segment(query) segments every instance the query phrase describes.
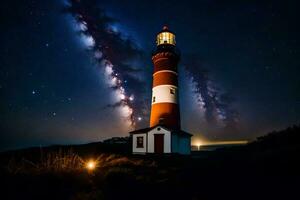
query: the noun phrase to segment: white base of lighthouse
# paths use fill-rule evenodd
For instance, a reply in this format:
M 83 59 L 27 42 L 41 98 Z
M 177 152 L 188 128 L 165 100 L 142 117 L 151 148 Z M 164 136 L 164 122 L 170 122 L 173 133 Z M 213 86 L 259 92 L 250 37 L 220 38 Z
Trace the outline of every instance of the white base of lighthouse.
M 132 150 L 133 154 L 166 154 L 175 153 L 185 155 L 189 155 L 191 150 L 191 134 L 185 132 L 180 130 L 174 131 L 169 129 L 162 125 L 157 125 L 157 126 L 149 128 L 137 130 L 130 133 L 132 137 Z

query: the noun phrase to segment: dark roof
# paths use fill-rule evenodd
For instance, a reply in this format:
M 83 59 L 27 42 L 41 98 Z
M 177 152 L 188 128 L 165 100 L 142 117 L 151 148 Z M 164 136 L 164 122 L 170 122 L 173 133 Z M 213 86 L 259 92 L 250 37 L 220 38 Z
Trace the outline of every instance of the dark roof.
M 167 32 L 175 34 L 174 33 L 174 32 L 170 30 L 169 30 L 168 26 L 164 25 L 166 26 L 163 26 L 162 30 L 157 34 L 159 34 L 163 32 Z
M 156 127 L 147 127 L 149 128 L 145 128 L 136 130 L 129 132 L 130 134 L 143 133 L 147 132 L 153 129 L 154 128 Z
M 182 135 L 182 134 L 187 136 L 191 136 L 190 137 L 194 135 L 192 134 L 182 130 L 180 130 L 180 134 Z
M 173 129 L 169 128 L 168 127 L 164 125 L 158 124 L 158 125 L 146 128 L 135 130 L 128 133 L 133 134 L 144 133 L 148 133 L 151 130 L 159 126 L 167 130 L 172 132 L 173 133 L 187 136 L 191 137 L 193 135 L 191 134 L 180 129 L 180 130 Z

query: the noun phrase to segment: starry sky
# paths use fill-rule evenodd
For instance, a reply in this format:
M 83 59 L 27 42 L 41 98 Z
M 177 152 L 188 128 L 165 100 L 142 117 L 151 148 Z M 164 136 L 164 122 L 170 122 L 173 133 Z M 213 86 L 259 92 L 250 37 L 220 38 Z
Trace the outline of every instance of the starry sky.
M 177 46 L 181 52 L 181 61 L 179 66 L 180 102 L 183 129 L 195 135 L 193 139 L 202 138 L 211 141 L 253 139 L 270 131 L 280 129 L 300 122 L 299 36 L 300 32 L 298 20 L 300 16 L 297 1 L 255 0 L 249 1 L 227 0 L 172 1 L 112 0 L 5 0 L 1 2 L 0 19 L 1 24 L 0 71 L 0 150 L 12 149 L 33 146 L 57 144 L 77 144 L 97 141 L 116 136 L 128 136 L 128 131 L 139 128 L 147 127 L 149 120 L 152 73 L 151 53 L 155 47 L 155 37 L 165 23 L 176 34 Z

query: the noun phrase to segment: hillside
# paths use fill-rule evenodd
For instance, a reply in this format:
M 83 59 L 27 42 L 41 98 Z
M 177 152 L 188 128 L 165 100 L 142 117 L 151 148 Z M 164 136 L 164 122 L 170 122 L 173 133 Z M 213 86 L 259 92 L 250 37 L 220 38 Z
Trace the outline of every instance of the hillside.
M 35 148 L 1 153 L 1 194 L 7 197 L 1 199 L 67 199 L 76 200 L 83 199 L 87 200 L 94 199 L 200 199 L 272 199 L 276 198 L 290 199 L 297 194 L 297 182 L 300 177 L 300 159 L 299 155 L 300 149 L 300 143 L 299 139 L 300 127 L 296 126 L 283 130 L 270 133 L 245 146 L 224 148 L 209 152 L 198 152 L 197 156 L 180 156 L 176 155 L 164 156 L 134 156 L 129 154 L 130 146 L 123 144 L 95 143 L 83 145 L 63 146 L 55 146 L 44 148 Z M 96 170 L 87 170 L 86 165 L 89 159 L 94 159 L 97 163 Z

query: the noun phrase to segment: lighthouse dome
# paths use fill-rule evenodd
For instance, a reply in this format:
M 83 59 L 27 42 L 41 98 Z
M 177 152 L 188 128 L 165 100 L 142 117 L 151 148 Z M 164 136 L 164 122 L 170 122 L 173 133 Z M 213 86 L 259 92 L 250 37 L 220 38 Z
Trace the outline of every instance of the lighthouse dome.
M 174 45 L 175 47 L 176 43 L 175 38 L 175 34 L 171 32 L 167 26 L 164 26 L 162 31 L 158 33 L 156 42 L 157 44 L 157 46 L 162 45 L 168 44 L 170 45 Z

